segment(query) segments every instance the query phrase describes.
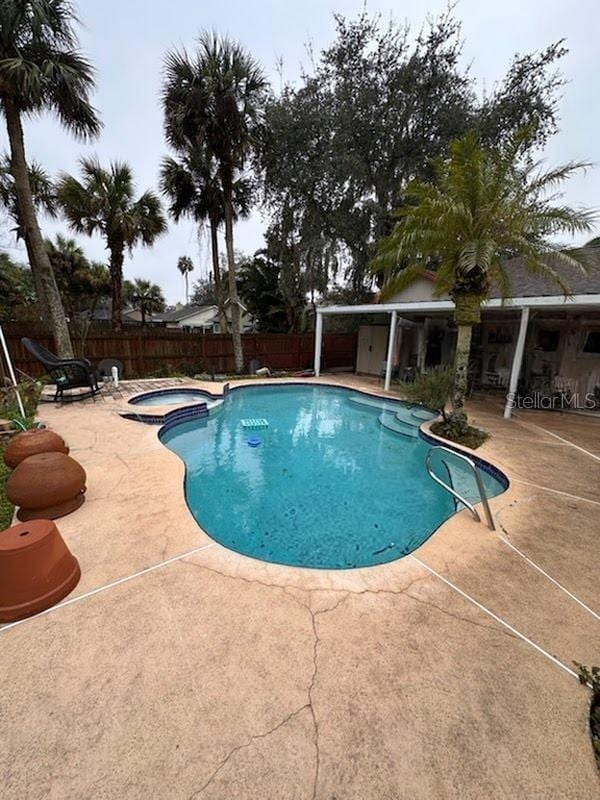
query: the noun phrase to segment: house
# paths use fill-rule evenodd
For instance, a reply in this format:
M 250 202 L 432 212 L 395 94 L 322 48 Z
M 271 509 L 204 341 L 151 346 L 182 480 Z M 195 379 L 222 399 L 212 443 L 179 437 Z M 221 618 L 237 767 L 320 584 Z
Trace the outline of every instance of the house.
M 152 322 L 156 324 L 160 324 L 167 328 L 177 328 L 191 331 L 217 333 L 221 332 L 217 305 L 189 305 L 180 305 L 171 311 L 153 315 Z M 241 319 L 241 333 L 248 333 L 254 330 L 254 320 L 245 307 L 240 301 Z M 231 316 L 229 300 L 226 300 L 226 314 L 229 324 L 231 321 Z
M 95 323 L 104 324 L 110 324 L 112 320 L 112 313 L 110 304 L 102 306 L 95 309 L 91 316 L 91 321 Z M 141 312 L 138 310 L 127 309 L 122 311 L 121 317 L 124 325 L 137 325 L 141 324 Z
M 510 298 L 504 301 L 497 286 L 482 310 L 482 323 L 474 328 L 471 352 L 470 377 L 472 386 L 497 389 L 507 395 L 505 416 L 509 417 L 512 406 L 525 400 L 534 406 L 545 407 L 555 398 L 579 408 L 600 408 L 600 250 L 589 247 L 586 253 L 588 265 L 586 273 L 550 257 L 549 265 L 558 272 L 570 288 L 572 294 L 566 298 L 556 284 L 526 271 L 523 258 L 511 259 L 505 267 L 511 279 Z M 321 346 L 324 317 L 336 314 L 361 314 L 369 317 L 369 323 L 360 327 L 357 352 L 356 372 L 384 376 L 387 389 L 395 369 L 401 377 L 440 364 L 452 363 L 457 331 L 453 318 L 454 304 L 449 296 L 435 296 L 435 275 L 432 271 L 386 302 L 372 305 L 320 307 L 317 311 L 315 358 L 315 372 L 319 373 L 321 365 Z

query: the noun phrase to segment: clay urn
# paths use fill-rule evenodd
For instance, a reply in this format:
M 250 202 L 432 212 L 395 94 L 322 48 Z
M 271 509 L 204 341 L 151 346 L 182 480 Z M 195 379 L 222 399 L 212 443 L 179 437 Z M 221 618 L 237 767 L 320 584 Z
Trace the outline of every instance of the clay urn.
M 65 454 L 69 454 L 69 449 L 62 438 L 56 433 L 50 430 L 44 429 L 35 429 L 18 434 L 11 439 L 4 452 L 4 462 L 9 468 L 13 469 L 26 458 L 32 455 L 45 452 L 59 452 Z
M 0 532 L 0 622 L 9 622 L 33 615 L 56 604 L 72 591 L 80 579 L 80 568 L 77 560 L 69 550 L 55 524 L 51 520 L 38 519 L 19 524 Z
M 6 484 L 6 494 L 13 504 L 20 507 L 17 513 L 19 520 L 24 521 L 38 518 L 55 519 L 70 513 L 80 507 L 84 501 L 86 473 L 79 463 L 64 453 L 50 452 L 30 456 L 20 463 L 11 474 Z

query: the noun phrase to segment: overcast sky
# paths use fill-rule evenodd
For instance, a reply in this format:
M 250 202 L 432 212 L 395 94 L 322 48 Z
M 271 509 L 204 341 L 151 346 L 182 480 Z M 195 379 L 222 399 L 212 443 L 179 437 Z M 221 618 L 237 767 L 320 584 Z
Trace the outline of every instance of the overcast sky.
M 284 78 L 297 81 L 302 65 L 307 65 L 306 43 L 310 41 L 316 53 L 334 37 L 333 12 L 354 16 L 363 8 L 363 0 L 203 0 L 83 0 L 75 4 L 84 26 L 81 32 L 81 47 L 97 69 L 97 90 L 94 100 L 105 126 L 99 139 L 89 147 L 75 141 L 50 117 L 25 122 L 27 157 L 38 159 L 50 173 L 77 172 L 77 161 L 84 154 L 97 153 L 103 163 L 113 159 L 125 160 L 132 166 L 139 191 L 156 187 L 160 158 L 166 153 L 159 98 L 163 55 L 168 48 L 181 45 L 192 46 L 197 32 L 206 27 L 239 40 L 255 55 L 276 87 L 280 80 L 275 68 L 278 57 L 284 58 Z M 570 51 L 561 64 L 568 82 L 560 106 L 560 131 L 546 148 L 545 157 L 550 165 L 573 159 L 600 163 L 600 114 L 599 91 L 600 61 L 600 14 L 593 0 L 528 0 L 501 0 L 460 0 L 454 13 L 463 22 L 464 62 L 470 64 L 478 89 L 489 88 L 505 74 L 514 53 L 540 49 L 563 37 Z M 170 223 L 169 231 L 150 249 L 138 248 L 124 264 L 126 278 L 146 277 L 160 284 L 169 303 L 183 300 L 183 285 L 175 266 L 180 255 L 190 255 L 196 265 L 192 278 L 207 274 L 209 257 L 207 240 L 199 242 L 192 223 Z M 447 4 L 442 0 L 413 0 L 393 3 L 383 0 L 368 0 L 367 9 L 411 23 L 416 31 L 428 15 L 443 12 Z M 572 180 L 565 193 L 569 203 L 600 207 L 600 166 Z M 263 220 L 258 212 L 236 227 L 235 248 L 249 254 L 262 245 Z M 101 239 L 79 238 L 90 258 L 107 260 Z M 43 220 L 45 235 L 65 230 L 65 223 Z M 12 244 L 3 230 L 0 244 Z M 13 255 L 24 260 L 24 251 L 12 251 Z M 8 145 L 2 129 L 2 150 Z

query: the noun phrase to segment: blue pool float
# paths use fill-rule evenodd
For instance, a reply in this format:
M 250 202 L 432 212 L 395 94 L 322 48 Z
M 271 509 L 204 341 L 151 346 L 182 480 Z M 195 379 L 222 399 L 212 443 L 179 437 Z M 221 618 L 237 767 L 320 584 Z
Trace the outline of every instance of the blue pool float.
M 258 437 L 250 437 L 247 441 L 248 445 L 251 447 L 255 447 L 259 446 L 262 442 L 262 440 Z

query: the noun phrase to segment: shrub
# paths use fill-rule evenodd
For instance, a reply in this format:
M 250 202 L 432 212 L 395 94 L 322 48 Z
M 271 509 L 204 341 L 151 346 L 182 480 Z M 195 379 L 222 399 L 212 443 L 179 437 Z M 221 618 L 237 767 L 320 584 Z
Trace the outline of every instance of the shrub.
M 175 362 L 164 362 L 153 370 L 147 377 L 160 378 L 175 378 L 192 377 L 197 373 L 201 371 L 202 367 L 201 363 L 197 361 L 184 360 Z
M 449 413 L 445 409 L 452 396 L 454 388 L 454 369 L 450 366 L 439 366 L 417 376 L 413 382 L 402 382 L 400 386 L 402 391 L 408 400 L 422 405 L 439 412 L 443 419 L 434 423 L 431 427 L 432 432 L 442 437 L 466 446 L 474 450 L 485 442 L 488 437 L 486 432 L 469 425 L 467 415 L 463 410 L 455 410 Z
M 410 401 L 424 406 L 432 410 L 438 411 L 446 421 L 447 417 L 445 408 L 452 395 L 454 382 L 454 372 L 450 366 L 439 366 L 417 376 L 413 382 L 401 382 L 400 387 L 401 391 Z
M 22 416 L 18 403 L 16 392 L 13 386 L 5 386 L 0 388 L 0 416 L 17 421 L 23 426 L 28 428 L 32 426 L 41 396 L 42 388 L 41 382 L 30 380 L 23 380 L 18 385 L 18 389 L 25 412 L 25 417 Z
M 600 767 L 600 667 L 596 666 L 589 668 L 582 664 L 575 662 L 574 663 L 578 670 L 578 675 L 580 683 L 589 687 L 592 693 L 592 698 L 590 710 L 590 730 L 594 751 L 599 769 Z

